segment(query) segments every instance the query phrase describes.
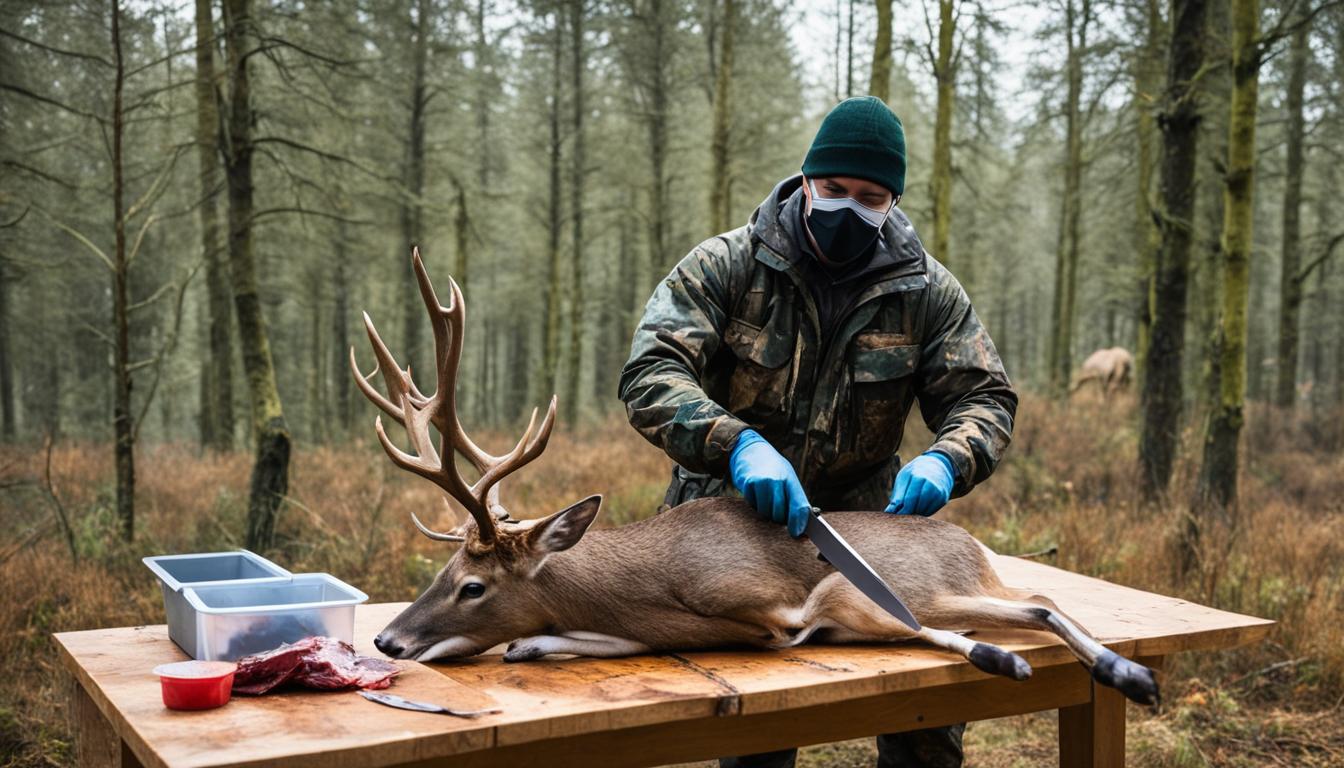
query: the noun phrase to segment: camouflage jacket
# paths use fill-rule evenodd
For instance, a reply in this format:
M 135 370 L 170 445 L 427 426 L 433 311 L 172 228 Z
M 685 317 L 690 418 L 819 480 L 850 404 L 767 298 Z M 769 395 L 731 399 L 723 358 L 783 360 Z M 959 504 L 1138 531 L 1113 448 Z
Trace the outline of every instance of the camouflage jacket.
M 962 495 L 991 474 L 1010 440 L 1017 399 L 992 342 L 955 277 L 925 252 L 905 215 L 896 209 L 884 224 L 880 246 L 889 249 L 887 269 L 863 278 L 868 283 L 839 315 L 825 339 L 801 260 L 814 258 L 798 246 L 780 211 L 801 177 L 783 181 L 755 211 L 747 225 L 700 243 L 656 287 L 633 339 L 631 355 L 622 372 L 618 391 L 633 426 L 678 463 L 681 480 L 697 479 L 701 487 L 690 496 L 720 494 L 732 446 L 742 429 L 753 427 L 793 464 L 812 502 L 823 508 L 879 508 L 886 503 L 907 416 L 915 396 L 936 439 L 932 447 L 950 457 L 958 475 L 953 495 Z M 687 499 L 675 494 L 676 480 L 667 500 L 673 504 Z

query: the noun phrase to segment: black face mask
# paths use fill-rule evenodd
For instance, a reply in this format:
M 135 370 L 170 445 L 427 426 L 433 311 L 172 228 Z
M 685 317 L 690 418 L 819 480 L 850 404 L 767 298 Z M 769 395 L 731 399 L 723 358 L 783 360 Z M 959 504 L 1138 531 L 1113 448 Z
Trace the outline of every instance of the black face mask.
M 804 217 L 806 225 L 821 252 L 817 256 L 822 263 L 829 267 L 847 266 L 869 252 L 880 232 L 880 227 L 871 225 L 851 209 L 829 211 L 814 209 Z

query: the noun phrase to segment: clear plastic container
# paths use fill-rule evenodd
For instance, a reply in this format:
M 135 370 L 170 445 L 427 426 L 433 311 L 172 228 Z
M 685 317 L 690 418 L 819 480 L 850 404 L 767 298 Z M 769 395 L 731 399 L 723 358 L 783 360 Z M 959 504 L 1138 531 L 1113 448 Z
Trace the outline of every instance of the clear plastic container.
M 160 580 L 170 638 L 183 650 L 194 658 L 204 658 L 197 655 L 197 628 L 195 610 L 190 606 L 184 593 L 186 588 L 225 585 L 243 586 L 266 583 L 288 583 L 292 576 L 289 571 L 247 549 L 230 552 L 222 552 L 145 557 L 142 561 Z
M 285 581 L 200 585 L 185 588 L 184 595 L 194 615 L 194 647 L 185 649 L 196 659 L 233 661 L 247 655 L 273 649 L 282 644 L 313 636 L 328 636 L 352 642 L 355 606 L 369 599 L 365 593 L 328 574 L 295 574 Z

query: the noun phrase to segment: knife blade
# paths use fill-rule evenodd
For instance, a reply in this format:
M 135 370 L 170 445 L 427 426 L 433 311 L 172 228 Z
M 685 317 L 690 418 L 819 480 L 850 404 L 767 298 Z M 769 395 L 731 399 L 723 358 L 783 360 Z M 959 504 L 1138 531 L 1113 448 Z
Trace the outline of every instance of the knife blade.
M 922 627 L 908 608 L 883 579 L 821 515 L 818 508 L 812 507 L 805 533 L 827 560 L 871 600 L 914 631 L 920 631 Z
M 409 700 L 396 695 L 367 690 L 358 690 L 359 694 L 368 700 L 388 706 L 405 710 L 450 715 L 459 717 L 472 718 L 487 714 L 500 713 L 502 709 L 457 710 L 430 703 Z

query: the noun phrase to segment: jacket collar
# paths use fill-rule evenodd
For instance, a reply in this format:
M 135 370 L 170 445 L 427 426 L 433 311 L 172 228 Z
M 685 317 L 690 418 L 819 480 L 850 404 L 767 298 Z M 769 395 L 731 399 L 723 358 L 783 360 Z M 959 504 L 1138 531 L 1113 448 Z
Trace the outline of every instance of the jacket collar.
M 796 241 L 795 228 L 781 216 L 789 199 L 802 185 L 802 175 L 798 174 L 780 181 L 749 218 L 750 237 L 766 247 L 754 249 L 756 259 L 773 268 L 790 273 L 800 281 L 807 272 L 802 261 L 814 258 L 808 249 Z M 873 261 L 890 263 L 889 268 L 864 276 L 880 287 L 879 293 L 921 287 L 927 284 L 924 248 L 907 216 L 896 207 L 883 224 L 877 248 L 886 250 L 873 255 Z

